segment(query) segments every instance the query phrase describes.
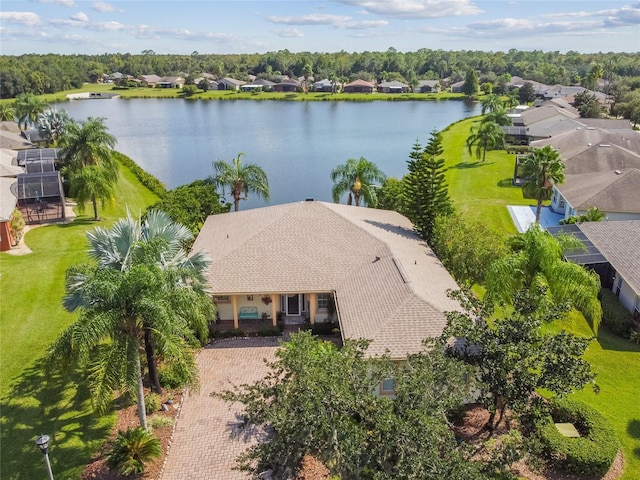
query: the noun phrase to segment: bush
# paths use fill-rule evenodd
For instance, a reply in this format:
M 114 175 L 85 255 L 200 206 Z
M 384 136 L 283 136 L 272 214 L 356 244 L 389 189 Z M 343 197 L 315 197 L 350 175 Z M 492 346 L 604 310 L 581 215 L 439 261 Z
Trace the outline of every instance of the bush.
M 160 395 L 156 393 L 150 393 L 144 397 L 146 414 L 151 414 L 160 410 L 162 402 Z
M 277 326 L 273 326 L 269 327 L 265 327 L 263 328 L 258 332 L 258 336 L 263 337 L 280 336 L 281 334 L 280 328 Z
M 164 388 L 173 389 L 184 387 L 189 379 L 184 375 L 184 370 L 176 369 L 172 365 L 168 364 L 161 364 L 158 369 L 158 374 L 160 383 Z
M 313 324 L 306 322 L 302 325 L 301 330 L 310 331 L 315 335 L 321 335 L 326 336 L 335 334 L 340 332 L 338 324 L 334 322 L 330 322 L 318 323 Z
M 166 188 L 163 183 L 158 180 L 158 179 L 141 168 L 130 158 L 119 152 L 113 152 L 114 157 L 123 165 L 133 172 L 141 183 L 155 194 L 161 197 L 166 193 Z
M 161 448 L 160 441 L 148 431 L 140 427 L 135 428 L 128 428 L 125 432 L 120 430 L 110 449 L 106 454 L 106 464 L 111 469 L 116 469 L 120 474 L 125 475 L 140 474 L 144 472 L 146 463 L 152 459 L 161 456 Z
M 621 304 L 619 300 L 613 292 L 607 289 L 601 289 L 601 301 L 603 314 L 601 323 L 611 332 L 624 338 L 628 338 L 629 332 L 634 326 L 632 314 Z
M 22 213 L 16 208 L 11 215 L 9 227 L 10 227 L 11 234 L 16 245 L 19 243 L 24 233 L 25 225 L 26 225 Z
M 245 332 L 240 329 L 235 329 L 228 331 L 224 331 L 216 330 L 211 333 L 211 337 L 217 339 L 221 339 L 238 337 L 242 337 L 246 336 Z
M 156 429 L 168 427 L 173 426 L 174 420 L 172 417 L 163 415 L 156 415 L 149 419 L 148 423 L 151 428 Z
M 543 446 L 543 450 L 547 457 L 560 468 L 579 475 L 602 475 L 607 472 L 616 457 L 619 447 L 619 443 L 614 431 L 609 422 L 600 412 L 581 402 L 565 399 L 552 402 L 551 407 L 551 414 L 538 424 L 537 432 Z M 582 436 L 578 438 L 563 437 L 555 426 L 554 422 L 571 422 Z

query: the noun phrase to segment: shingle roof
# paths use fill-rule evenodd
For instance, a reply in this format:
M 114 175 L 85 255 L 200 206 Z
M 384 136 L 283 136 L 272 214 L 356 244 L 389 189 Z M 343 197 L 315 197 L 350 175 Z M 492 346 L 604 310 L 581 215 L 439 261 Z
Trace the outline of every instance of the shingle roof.
M 566 180 L 564 184 L 555 186 L 576 210 L 586 210 L 593 206 L 604 212 L 615 212 L 640 213 L 640 173 L 640 169 L 628 169 L 622 171 L 618 174 L 613 171 L 586 173 L 577 175 L 566 175 Z
M 640 294 L 640 220 L 630 220 L 628 221 L 585 222 L 579 225 L 580 228 L 591 242 L 596 246 L 609 262 L 622 276 L 637 294 Z
M 373 88 L 374 84 L 361 79 L 358 79 L 345 85 L 344 86 L 344 87 L 353 86 L 365 86 Z
M 194 251 L 205 250 L 212 259 L 209 277 L 210 289 L 217 294 L 242 294 L 316 292 L 334 292 L 340 315 L 342 333 L 345 338 L 366 338 L 373 340 L 368 353 L 373 355 L 383 354 L 387 348 L 394 359 L 419 351 L 423 338 L 440 335 L 446 322 L 443 312 L 460 308 L 446 293 L 447 289 L 456 289 L 457 285 L 430 249 L 413 231 L 410 221 L 396 212 L 318 202 L 300 202 L 212 216 L 207 219 L 193 247 Z

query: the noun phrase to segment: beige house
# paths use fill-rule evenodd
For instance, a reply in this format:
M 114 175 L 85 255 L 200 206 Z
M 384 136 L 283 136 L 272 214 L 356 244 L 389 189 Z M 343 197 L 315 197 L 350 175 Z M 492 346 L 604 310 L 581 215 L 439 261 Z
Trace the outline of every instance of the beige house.
M 392 358 L 401 359 L 420 350 L 422 339 L 440 335 L 446 323 L 444 312 L 460 308 L 447 294 L 447 290 L 459 288 L 426 243 L 416 235 L 409 220 L 396 212 L 313 201 L 307 201 L 210 216 L 206 221 L 193 246 L 193 251 L 205 251 L 212 260 L 208 280 L 221 320 L 233 320 L 235 327 L 241 319 L 270 317 L 275 325 L 277 312 L 282 311 L 285 319 L 297 319 L 307 316 L 312 323 L 326 321 L 329 315 L 330 295 L 335 299 L 336 314 L 343 339 L 371 339 L 368 355 L 379 355 L 388 351 Z

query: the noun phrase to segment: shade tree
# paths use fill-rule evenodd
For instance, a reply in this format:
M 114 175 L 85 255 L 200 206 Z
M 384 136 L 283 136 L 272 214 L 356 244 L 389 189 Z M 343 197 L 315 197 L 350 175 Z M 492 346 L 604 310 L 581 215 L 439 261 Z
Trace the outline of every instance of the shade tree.
M 466 141 L 466 143 L 469 153 L 471 153 L 475 146 L 475 155 L 477 159 L 482 158 L 482 162 L 486 161 L 486 154 L 487 150 L 494 149 L 504 144 L 505 134 L 498 124 L 492 121 L 482 122 L 473 126 L 469 136 Z

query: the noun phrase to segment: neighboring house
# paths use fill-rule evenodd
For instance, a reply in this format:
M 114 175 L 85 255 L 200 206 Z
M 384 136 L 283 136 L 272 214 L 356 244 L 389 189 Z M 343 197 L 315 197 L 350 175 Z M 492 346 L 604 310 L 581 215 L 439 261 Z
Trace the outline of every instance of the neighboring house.
M 438 80 L 419 80 L 417 86 L 414 90 L 414 92 L 419 93 L 429 93 L 438 92 L 440 83 Z
M 276 83 L 265 79 L 257 79 L 252 82 L 253 83 L 242 85 L 240 89 L 244 92 L 253 91 L 271 91 Z
M 211 90 L 218 90 L 218 82 L 209 78 L 203 77 L 202 76 L 195 79 L 194 80 L 194 85 L 199 86 L 202 81 L 206 81 L 208 85 L 208 89 Z
M 463 81 L 461 81 L 451 84 L 450 88 L 452 93 L 463 93 L 463 88 L 465 83 L 464 79 Z
M 343 86 L 343 93 L 373 93 L 376 87 L 372 83 L 365 81 L 361 79 L 358 79 Z
M 391 81 L 389 82 L 383 82 L 378 85 L 378 92 L 385 93 L 407 93 L 411 90 L 408 85 L 398 81 Z
M 182 76 L 172 76 L 160 77 L 154 74 L 148 75 L 141 75 L 137 78 L 143 85 L 148 87 L 169 88 L 181 88 L 184 86 L 185 80 Z
M 640 319 L 640 220 L 609 222 L 585 222 L 578 224 L 553 227 L 548 229 L 552 234 L 565 233 L 571 233 L 583 242 L 586 249 L 567 252 L 567 259 L 590 268 L 598 273 L 603 287 L 611 289 L 627 309 L 633 313 L 636 319 Z
M 156 85 L 161 79 L 162 78 L 157 75 L 153 74 L 148 74 L 150 75 L 141 75 L 137 78 L 142 84 L 143 85 L 149 87 L 155 87 Z
M 218 90 L 234 90 L 238 91 L 242 85 L 244 85 L 246 82 L 227 77 L 218 80 Z
M 461 308 L 447 294 L 447 289 L 458 289 L 457 285 L 426 243 L 414 232 L 411 222 L 397 212 L 313 201 L 307 201 L 215 215 L 208 217 L 193 246 L 193 251 L 204 251 L 212 260 L 207 279 L 221 320 L 232 320 L 237 328 L 241 319 L 270 317 L 275 325 L 277 312 L 282 312 L 286 320 L 301 320 L 306 317 L 312 323 L 325 321 L 329 318 L 331 298 L 335 299 L 335 312 L 343 339 L 370 339 L 369 355 L 382 355 L 387 351 L 392 359 L 403 359 L 408 354 L 420 351 L 423 338 L 440 336 L 446 323 L 445 312 Z
M 283 80 L 279 83 L 277 83 L 272 86 L 273 91 L 280 92 L 298 92 L 301 87 L 301 82 L 295 79 L 288 78 Z
M 328 79 L 324 79 L 319 81 L 312 84 L 312 91 L 317 92 L 333 92 L 334 86 L 334 84 Z
M 10 228 L 10 220 L 17 203 L 17 199 L 15 195 L 15 190 L 16 178 L 2 176 L 0 179 L 0 251 L 5 251 L 10 250 L 14 242 L 14 241 Z

